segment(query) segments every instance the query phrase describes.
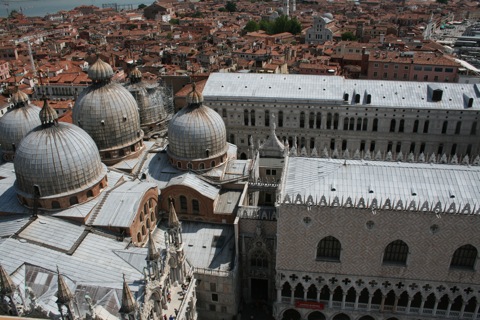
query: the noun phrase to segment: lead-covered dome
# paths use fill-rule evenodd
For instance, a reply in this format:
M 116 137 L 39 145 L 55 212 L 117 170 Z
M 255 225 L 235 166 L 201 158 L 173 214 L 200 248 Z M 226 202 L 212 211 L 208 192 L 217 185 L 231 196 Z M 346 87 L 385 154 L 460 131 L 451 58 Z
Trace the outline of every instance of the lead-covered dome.
M 77 100 L 73 109 L 73 123 L 85 130 L 94 140 L 99 150 L 102 160 L 107 164 L 114 164 L 125 158 L 133 156 L 139 153 L 143 146 L 143 132 L 140 127 L 140 122 L 137 103 L 132 95 L 120 84 L 111 82 L 110 78 L 113 73 L 110 73 L 111 67 L 106 63 L 99 59 L 91 66 L 92 72 L 89 71 L 89 77 L 93 77 L 94 83 L 82 91 Z
M 14 104 L 13 108 L 2 117 L 0 119 L 0 147 L 2 151 L 2 156 L 5 161 L 13 161 L 15 150 L 25 135 L 40 124 L 39 113 L 41 109 L 37 105 L 30 104 L 28 96 L 21 91 L 19 91 L 17 87 L 11 98 Z
M 95 143 L 85 131 L 74 125 L 66 123 L 58 123 L 55 116 L 56 112 L 45 102 L 41 115 L 43 124 L 37 127 L 24 137 L 17 149 L 14 164 L 16 179 L 15 186 L 20 201 L 31 208 L 36 192 L 42 208 L 49 209 L 56 209 L 65 208 L 71 205 L 83 202 L 97 195 L 106 184 L 106 166 L 102 163 Z
M 144 132 L 154 132 L 155 130 L 160 129 L 159 125 L 167 116 L 162 95 L 161 89 L 157 83 L 153 84 L 142 81 L 142 73 L 136 68 L 129 74 L 130 84 L 126 86 L 127 90 L 132 94 L 137 103 L 140 119 L 140 123 L 141 127 Z
M 226 139 L 226 128 L 222 118 L 217 112 L 203 105 L 203 96 L 198 92 L 194 86 L 192 91 L 187 96 L 188 105 L 177 113 L 170 122 L 168 129 L 168 140 L 169 138 L 168 152 L 173 164 L 182 169 L 207 169 L 219 164 L 225 160 L 228 147 Z

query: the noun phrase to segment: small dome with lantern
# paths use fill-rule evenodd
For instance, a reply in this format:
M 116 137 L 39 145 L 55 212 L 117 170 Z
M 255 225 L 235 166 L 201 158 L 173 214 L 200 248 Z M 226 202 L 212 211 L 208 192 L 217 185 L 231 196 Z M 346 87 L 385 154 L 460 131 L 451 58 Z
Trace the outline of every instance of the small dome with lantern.
M 187 106 L 180 110 L 171 120 L 168 129 L 168 135 L 169 143 L 167 151 L 169 155 L 172 165 L 184 170 L 192 169 L 197 170 L 209 169 L 223 163 L 227 157 L 228 145 L 226 139 L 226 128 L 222 117 L 212 109 L 203 104 L 203 95 L 197 90 L 194 83 L 192 91 L 187 96 Z
M 161 90 L 158 83 L 148 83 L 142 80 L 142 72 L 136 68 L 129 74 L 130 83 L 126 87 L 129 92 L 133 95 L 138 105 L 138 110 L 140 118 L 141 129 L 146 133 L 152 134 L 154 132 L 160 130 L 160 123 L 166 119 L 167 115 Z
M 16 179 L 15 186 L 20 202 L 29 207 L 33 207 L 36 200 L 39 208 L 50 210 L 66 208 L 79 203 L 85 202 L 97 196 L 107 184 L 106 171 L 106 166 L 102 163 L 95 143 L 87 133 L 77 126 L 67 123 L 58 123 L 56 111 L 50 107 L 46 99 L 39 116 L 41 124 L 24 137 L 17 148 L 14 164 Z
M 99 58 L 91 67 L 88 72 L 89 77 L 92 79 L 93 83 L 81 92 L 77 100 L 73 109 L 73 123 L 85 130 L 92 138 L 95 142 L 99 150 L 102 161 L 108 165 L 112 165 L 125 159 L 137 156 L 143 148 L 143 137 L 144 133 L 140 127 L 140 121 L 137 102 L 127 89 L 118 83 L 112 82 L 113 71 L 110 65 Z
M 0 118 L 0 144 L 3 160 L 8 161 L 12 161 L 17 147 L 25 135 L 40 124 L 39 113 L 41 109 L 37 106 L 30 103 L 28 96 L 23 92 L 18 89 L 17 85 L 12 95 L 11 100 L 14 105 L 4 116 Z

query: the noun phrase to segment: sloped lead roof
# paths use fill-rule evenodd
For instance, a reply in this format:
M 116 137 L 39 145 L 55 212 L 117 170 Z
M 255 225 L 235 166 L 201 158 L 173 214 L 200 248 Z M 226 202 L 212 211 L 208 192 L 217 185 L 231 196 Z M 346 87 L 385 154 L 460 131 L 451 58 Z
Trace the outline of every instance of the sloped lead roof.
M 288 161 L 286 176 L 283 187 L 282 202 L 287 203 L 293 203 L 326 206 L 336 206 L 396 210 L 421 211 L 429 211 L 437 213 L 460 213 L 467 214 L 476 213 L 480 214 L 480 167 L 453 165 L 406 163 L 400 162 L 393 162 L 323 159 L 313 158 L 291 157 Z
M 372 105 L 379 108 L 446 109 L 462 109 L 480 110 L 480 84 L 471 84 L 416 82 L 345 79 L 339 76 L 323 76 L 286 74 L 228 73 L 212 73 L 209 78 L 203 91 L 203 95 L 206 104 L 217 100 L 250 102 L 257 101 L 271 104 L 283 102 L 297 103 L 323 103 L 331 105 L 343 105 L 363 107 Z M 441 90 L 441 101 L 434 101 L 432 93 L 434 89 Z M 469 100 L 473 98 L 473 104 L 469 107 Z

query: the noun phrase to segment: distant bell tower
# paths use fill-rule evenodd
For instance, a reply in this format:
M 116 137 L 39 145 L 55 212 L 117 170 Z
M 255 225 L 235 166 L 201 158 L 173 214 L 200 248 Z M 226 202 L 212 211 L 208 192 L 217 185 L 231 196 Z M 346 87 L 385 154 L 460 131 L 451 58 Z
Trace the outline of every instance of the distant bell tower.
M 286 16 L 290 16 L 290 1 L 291 1 L 291 6 L 292 12 L 295 12 L 296 10 L 296 0 L 289 0 L 284 0 L 284 13 Z

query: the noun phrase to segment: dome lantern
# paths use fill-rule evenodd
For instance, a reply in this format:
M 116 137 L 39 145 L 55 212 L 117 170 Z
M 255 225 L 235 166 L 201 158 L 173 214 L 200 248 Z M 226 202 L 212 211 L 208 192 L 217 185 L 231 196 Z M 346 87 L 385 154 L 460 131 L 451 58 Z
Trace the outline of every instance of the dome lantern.
M 40 120 L 43 127 L 47 127 L 58 123 L 58 115 L 56 111 L 49 105 L 46 96 L 43 97 L 44 103 L 43 107 L 41 110 L 39 114 Z
M 95 83 L 109 83 L 114 73 L 112 67 L 101 59 L 97 58 L 96 62 L 89 68 L 88 73 L 88 77 Z

